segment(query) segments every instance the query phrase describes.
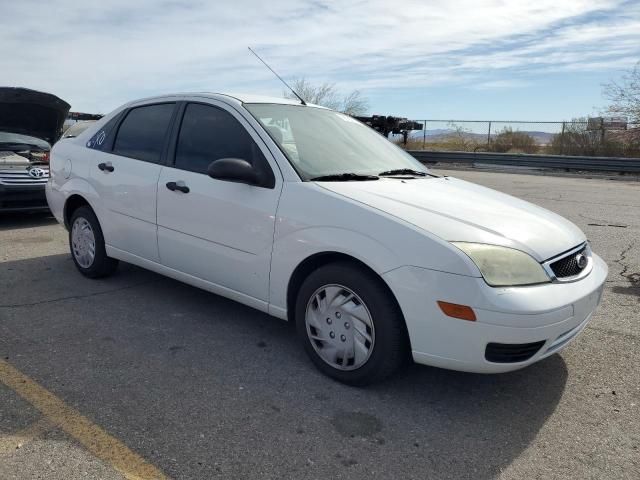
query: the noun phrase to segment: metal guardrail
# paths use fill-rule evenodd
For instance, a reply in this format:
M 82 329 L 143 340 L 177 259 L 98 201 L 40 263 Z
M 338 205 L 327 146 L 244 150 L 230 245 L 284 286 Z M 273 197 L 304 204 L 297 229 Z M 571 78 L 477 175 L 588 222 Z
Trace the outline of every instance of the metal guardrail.
M 424 151 L 407 151 L 418 160 L 423 163 L 431 164 L 436 163 L 490 164 L 568 170 L 601 171 L 628 173 L 640 173 L 640 158 L 598 157 L 523 154 L 479 152 Z

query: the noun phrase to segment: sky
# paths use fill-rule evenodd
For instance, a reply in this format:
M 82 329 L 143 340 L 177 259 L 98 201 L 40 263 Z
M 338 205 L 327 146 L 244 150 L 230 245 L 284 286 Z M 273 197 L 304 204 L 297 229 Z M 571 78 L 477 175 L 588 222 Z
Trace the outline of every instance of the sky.
M 344 94 L 356 88 L 370 101 L 370 113 L 403 116 L 415 119 L 500 120 L 563 120 L 595 114 L 607 107 L 601 84 L 619 77 L 640 60 L 640 0 L 442 0 L 404 1 L 376 0 L 353 1 L 235 0 L 231 1 L 71 0 L 0 0 L 0 85 L 25 87 L 54 93 L 71 104 L 74 111 L 105 113 L 128 101 L 157 94 L 199 91 L 254 93 L 282 96 L 284 86 L 246 50 L 250 45 L 286 80 L 302 77 L 313 83 L 332 82 Z

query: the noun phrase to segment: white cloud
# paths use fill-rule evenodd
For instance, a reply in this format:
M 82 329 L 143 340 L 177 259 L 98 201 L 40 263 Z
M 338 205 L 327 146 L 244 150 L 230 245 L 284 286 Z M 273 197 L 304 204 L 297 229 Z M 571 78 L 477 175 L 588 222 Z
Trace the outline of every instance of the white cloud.
M 417 87 L 449 83 L 491 88 L 503 87 L 538 71 L 604 70 L 628 64 L 640 56 L 640 9 L 634 1 L 610 0 L 540 0 L 532 1 L 500 0 L 445 0 L 393 2 L 382 0 L 296 2 L 292 0 L 213 2 L 150 1 L 113 0 L 108 2 L 62 0 L 49 2 L 0 0 L 0 79 L 4 84 L 24 86 L 53 92 L 72 103 L 75 110 L 106 111 L 132 98 L 171 91 L 226 90 L 281 94 L 281 85 L 246 50 L 247 45 L 253 46 L 283 75 L 333 81 L 346 89 Z
M 474 89 L 482 90 L 499 89 L 522 88 L 531 85 L 531 83 L 526 81 L 514 79 L 502 79 L 476 83 L 473 86 Z

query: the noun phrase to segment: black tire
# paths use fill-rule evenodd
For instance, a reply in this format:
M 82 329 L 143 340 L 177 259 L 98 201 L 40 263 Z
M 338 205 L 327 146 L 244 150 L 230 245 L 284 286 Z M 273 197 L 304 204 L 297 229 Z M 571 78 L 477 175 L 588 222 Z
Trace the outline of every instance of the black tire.
M 89 278 L 101 278 L 112 274 L 116 269 L 118 265 L 118 260 L 108 257 L 105 250 L 105 244 L 103 234 L 99 222 L 92 209 L 87 206 L 81 206 L 74 211 L 71 217 L 69 225 L 69 244 L 72 258 L 78 270 L 85 276 Z M 75 256 L 72 244 L 72 236 L 73 226 L 78 218 L 84 218 L 90 225 L 94 235 L 95 243 L 95 256 L 93 261 L 87 268 L 79 264 Z
M 403 316 L 394 298 L 380 279 L 363 268 L 348 262 L 337 262 L 322 266 L 310 274 L 303 282 L 298 292 L 295 307 L 295 318 L 298 336 L 310 358 L 318 369 L 326 375 L 343 383 L 356 386 L 362 386 L 383 380 L 396 371 L 408 358 L 408 340 Z M 318 289 L 330 284 L 339 284 L 351 290 L 364 302 L 372 318 L 375 331 L 375 340 L 369 357 L 363 365 L 353 370 L 341 370 L 330 365 L 316 352 L 309 337 L 305 320 L 307 304 Z

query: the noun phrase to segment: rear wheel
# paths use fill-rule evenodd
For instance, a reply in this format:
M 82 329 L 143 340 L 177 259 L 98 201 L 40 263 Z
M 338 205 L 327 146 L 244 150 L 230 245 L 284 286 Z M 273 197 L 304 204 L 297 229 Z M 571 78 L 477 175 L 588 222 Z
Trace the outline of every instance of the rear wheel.
M 90 278 L 97 278 L 107 276 L 114 272 L 118 265 L 118 261 L 109 257 L 106 255 L 104 239 L 101 228 L 95 214 L 89 206 L 83 206 L 76 209 L 71 216 L 69 234 L 69 241 L 71 253 L 74 262 L 79 271 L 84 275 Z
M 355 385 L 363 385 L 379 381 L 393 373 L 406 358 L 406 337 L 403 318 L 395 301 L 380 279 L 363 269 L 348 263 L 335 263 L 326 265 L 311 273 L 303 283 L 298 294 L 295 314 L 299 336 L 314 364 L 325 374 L 344 383 Z

